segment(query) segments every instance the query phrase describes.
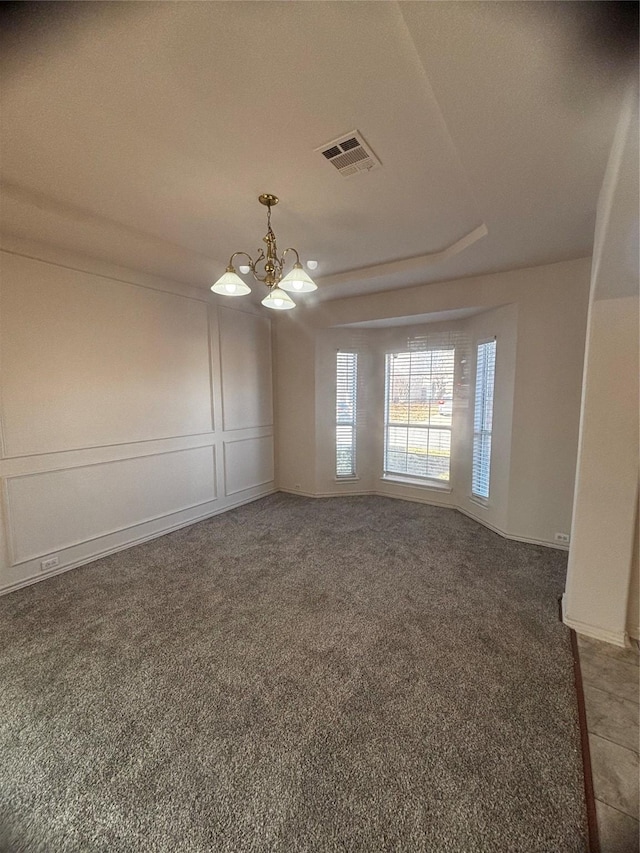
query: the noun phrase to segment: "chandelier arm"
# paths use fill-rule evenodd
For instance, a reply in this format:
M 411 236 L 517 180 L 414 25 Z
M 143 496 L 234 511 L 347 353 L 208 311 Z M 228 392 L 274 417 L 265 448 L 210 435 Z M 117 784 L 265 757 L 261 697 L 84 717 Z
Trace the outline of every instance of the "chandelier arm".
M 233 267 L 233 262 L 236 256 L 241 255 L 245 256 L 249 261 L 249 265 L 252 266 L 254 265 L 254 262 L 249 254 L 243 251 L 237 251 L 232 254 L 229 262 L 229 266 Z
M 292 247 L 288 247 L 283 251 L 282 258 L 282 265 L 284 265 L 285 259 L 288 252 L 292 252 L 295 253 L 297 263 L 300 264 L 300 259 L 298 251 L 294 248 Z
M 264 250 L 261 247 L 257 256 L 255 260 L 251 262 L 250 266 L 252 274 L 255 280 L 265 284 L 265 277 L 259 276 L 256 270 L 256 266 L 262 261 L 265 260 Z

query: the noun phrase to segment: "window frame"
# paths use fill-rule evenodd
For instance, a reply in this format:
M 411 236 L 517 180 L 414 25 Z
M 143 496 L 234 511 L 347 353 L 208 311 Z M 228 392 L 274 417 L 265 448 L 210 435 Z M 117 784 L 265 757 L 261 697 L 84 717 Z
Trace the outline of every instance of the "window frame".
M 382 465 L 383 479 L 405 483 L 425 488 L 433 488 L 450 491 L 452 474 L 453 422 L 453 408 L 455 393 L 456 369 L 456 345 L 447 344 L 417 349 L 408 348 L 389 350 L 384 353 L 384 399 L 383 422 L 383 456 Z M 431 413 L 427 423 L 410 421 L 396 422 L 390 420 L 390 403 L 389 398 L 390 384 L 389 359 L 397 356 L 406 354 L 410 356 L 426 352 L 448 352 L 452 353 L 451 386 L 451 418 L 449 424 L 436 424 L 430 422 Z M 388 464 L 389 430 L 395 427 L 406 428 L 408 434 L 409 430 L 421 430 L 426 432 L 427 438 L 427 448 L 429 444 L 428 437 L 430 431 L 446 431 L 449 435 L 449 452 L 448 475 L 446 479 L 409 472 L 401 472 L 389 469 Z M 428 405 L 432 405 L 430 396 Z
M 491 483 L 493 424 L 493 412 L 495 400 L 495 386 L 497 358 L 497 336 L 477 340 L 475 350 L 475 375 L 471 451 L 471 500 L 487 507 L 490 503 Z M 480 358 L 480 348 L 493 344 L 493 372 L 491 390 L 490 408 L 487 409 L 486 400 L 487 392 L 486 388 L 488 375 L 485 368 L 480 386 L 479 384 L 480 376 L 479 370 Z M 486 477 L 483 470 L 483 478 L 486 482 L 486 495 L 477 490 L 476 469 L 482 470 L 484 465 L 481 459 L 476 466 L 477 448 L 481 448 L 480 453 L 487 454 L 484 444 L 489 438 L 486 466 Z M 480 399 L 481 403 L 480 419 L 478 416 Z M 479 418 L 481 427 L 476 427 Z M 490 427 L 485 426 L 489 419 Z
M 335 441 L 334 470 L 335 479 L 341 481 L 358 479 L 357 472 L 357 429 L 358 375 L 358 351 L 349 349 L 338 349 L 336 353 L 335 368 L 335 424 L 334 437 Z M 339 400 L 339 379 L 340 375 L 339 364 L 341 356 L 351 356 L 353 360 L 352 372 L 353 370 L 352 387 L 350 393 L 351 417 L 339 416 L 339 406 L 344 402 L 348 405 L 348 401 Z M 351 444 L 349 452 L 351 459 L 351 470 L 347 473 L 341 473 L 339 466 L 339 443 L 338 432 L 340 427 L 349 427 L 351 431 Z

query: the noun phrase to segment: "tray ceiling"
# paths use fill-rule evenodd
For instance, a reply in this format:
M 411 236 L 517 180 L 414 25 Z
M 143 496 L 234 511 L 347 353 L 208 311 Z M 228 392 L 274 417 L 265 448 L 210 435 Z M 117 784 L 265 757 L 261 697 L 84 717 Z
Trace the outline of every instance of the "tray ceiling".
M 296 245 L 304 256 L 318 259 L 319 298 L 330 298 L 578 257 L 590 254 L 597 198 L 624 85 L 602 57 L 583 50 L 576 16 L 555 8 L 583 4 L 334 2 L 53 4 L 48 13 L 24 12 L 5 40 L 2 85 L 2 231 L 206 288 L 220 275 L 232 250 L 256 251 L 264 230 L 264 213 L 256 199 L 260 192 L 274 192 L 282 199 L 272 218 L 281 245 Z M 358 127 L 381 162 L 381 167 L 345 180 L 315 149 Z

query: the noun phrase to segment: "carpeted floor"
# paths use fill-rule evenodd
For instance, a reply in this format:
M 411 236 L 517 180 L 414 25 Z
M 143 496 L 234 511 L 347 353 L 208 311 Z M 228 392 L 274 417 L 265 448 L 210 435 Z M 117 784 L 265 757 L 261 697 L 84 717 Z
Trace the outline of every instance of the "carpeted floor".
M 7 851 L 166 853 L 334 853 L 465 853 L 497 851 L 564 853 L 586 850 L 586 824 L 569 633 L 558 621 L 557 600 L 563 589 L 566 555 L 554 550 L 507 541 L 454 511 L 376 497 L 313 500 L 278 494 L 0 598 L 0 849 Z

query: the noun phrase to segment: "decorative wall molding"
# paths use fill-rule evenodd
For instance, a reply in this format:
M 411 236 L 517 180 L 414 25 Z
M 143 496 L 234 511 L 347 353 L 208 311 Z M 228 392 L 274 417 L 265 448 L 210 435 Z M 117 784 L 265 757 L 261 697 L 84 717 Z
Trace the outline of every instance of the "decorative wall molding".
M 213 446 L 221 441 L 222 437 L 218 434 L 211 432 L 140 441 L 123 444 L 106 445 L 24 456 L 8 457 L 0 460 L 1 476 L 8 478 L 34 473 L 44 473 L 115 461 L 159 455 L 164 453 Z
M 230 496 L 241 493 L 253 488 L 274 483 L 275 479 L 274 452 L 274 442 L 272 434 L 255 437 L 247 437 L 225 440 L 223 444 L 224 476 L 224 481 L 225 495 Z M 230 449 L 236 445 L 250 442 L 257 443 L 255 442 L 268 441 L 270 446 L 268 456 L 262 456 L 269 463 L 264 470 L 268 473 L 253 482 L 247 482 L 243 485 L 235 488 L 230 488 L 230 477 L 229 473 L 231 468 L 230 455 L 231 457 Z M 236 465 L 240 461 L 236 459 Z
M 86 445 L 81 447 L 67 448 L 60 450 L 1 456 L 0 461 L 11 461 L 25 459 L 31 459 L 43 457 L 56 457 L 65 454 L 79 453 L 89 451 L 105 450 L 111 448 L 124 448 L 166 441 L 197 438 L 201 436 L 215 436 L 215 430 L 209 431 L 163 436 L 124 442 L 117 442 L 106 444 Z M 146 455 L 156 455 L 154 450 L 147 454 L 138 454 L 122 458 L 135 458 Z M 59 468 L 51 467 L 46 470 L 58 470 Z M 65 465 L 61 468 L 74 467 Z
M 69 250 L 2 233 L 0 237 L 0 251 L 30 260 L 35 260 L 75 272 L 85 273 L 107 280 L 167 293 L 211 304 L 212 299 L 209 291 L 140 271 L 136 271 Z M 3 181 L 3 190 L 7 188 Z
M 12 361 L 18 370 L 23 349 L 33 348 L 34 335 L 44 336 L 55 358 L 72 368 L 52 374 L 61 389 L 45 384 L 46 378 L 20 394 L 19 372 L 5 388 L 0 408 L 0 593 L 18 588 L 193 523 L 273 492 L 273 418 L 271 414 L 270 322 L 249 300 L 240 309 L 223 304 L 207 290 L 169 281 L 59 249 L 0 235 L 1 251 L 4 259 L 3 318 Z M 128 318 L 123 339 L 135 358 L 137 332 L 146 360 L 134 368 L 135 387 L 122 375 L 129 349 L 111 360 L 102 327 L 99 350 L 93 338 L 93 322 L 100 322 L 97 312 L 105 300 L 116 332 L 122 312 Z M 93 382 L 83 394 L 86 370 L 75 375 L 79 351 L 92 344 L 91 357 L 104 353 L 103 390 L 108 396 L 110 422 L 92 428 L 102 411 L 87 409 L 102 386 Z M 240 439 L 255 451 L 240 455 L 235 480 L 224 461 L 224 442 L 230 446 Z M 56 438 L 49 430 L 46 417 L 35 420 L 40 394 L 47 394 L 47 405 L 58 405 Z M 239 317 L 225 366 L 221 363 L 220 327 Z M 230 406 L 235 407 L 234 430 L 222 430 L 222 389 L 225 379 Z M 129 401 L 133 391 L 153 398 L 130 412 Z M 74 321 L 69 315 L 68 300 L 55 299 L 56 292 L 74 293 Z M 52 570 L 41 571 L 40 558 L 56 556 L 61 563 Z M 16 431 L 33 412 L 34 434 Z M 33 373 L 41 352 L 33 350 L 34 362 L 24 362 Z M 13 432 L 9 448 L 6 439 L 10 413 Z M 143 314 L 139 323 L 130 311 L 131 305 Z M 169 342 L 160 333 L 167 324 L 172 336 Z M 231 484 L 231 498 L 224 494 L 225 477 Z M 64 433 L 64 424 L 72 418 L 75 429 Z M 181 360 L 173 361 L 173 336 Z M 40 293 L 49 298 L 51 305 L 37 301 Z M 74 324 L 82 321 L 86 328 L 77 334 Z M 60 334 L 50 325 L 60 320 Z M 166 435 L 154 435 L 165 426 Z M 240 362 L 231 357 L 237 350 Z
M 41 572 L 34 573 L 4 585 L 0 584 L 0 595 L 4 595 L 26 586 L 32 585 L 47 578 L 64 573 L 72 569 L 87 565 L 111 554 L 119 552 L 160 537 L 207 519 L 266 496 L 277 490 L 271 489 L 252 496 L 246 496 L 242 499 L 234 502 L 228 502 L 212 511 L 207 512 L 187 520 L 167 525 L 151 533 L 145 534 L 112 547 L 107 547 L 88 556 L 73 560 L 45 573 Z
M 4 478 L 9 557 L 11 567 L 44 557 L 54 552 L 62 551 L 89 542 L 98 540 L 110 535 L 135 528 L 171 515 L 211 503 L 217 500 L 216 487 L 216 448 L 210 444 L 203 447 L 167 451 L 163 453 L 92 463 L 70 469 L 65 468 L 53 471 L 22 474 L 11 477 Z M 171 508 L 168 512 L 159 513 L 135 520 L 130 524 L 120 525 L 106 529 L 92 535 L 71 541 L 58 543 L 52 549 L 19 555 L 18 536 L 14 521 L 15 514 L 12 508 L 14 497 L 12 493 L 12 484 L 26 479 L 34 479 L 112 465 L 121 465 L 140 459 L 156 459 L 161 457 L 194 452 L 201 449 L 210 449 L 211 453 L 212 476 L 210 481 L 211 495 L 202 500 Z
M 272 365 L 271 340 L 272 328 L 270 318 L 247 312 L 237 311 L 226 306 L 221 306 L 218 310 L 219 328 L 218 339 L 221 386 L 222 430 L 235 433 L 238 429 L 273 427 L 274 418 L 272 392 L 272 373 L 263 369 L 265 364 Z M 245 428 L 237 421 L 238 413 L 233 411 L 236 394 L 231 394 L 229 385 L 225 380 L 228 365 L 233 370 L 238 370 L 238 365 L 246 361 L 247 352 L 243 346 L 237 352 L 227 351 L 230 346 L 236 346 L 240 336 L 235 335 L 229 339 L 225 336 L 228 325 L 224 320 L 225 313 L 230 313 L 231 322 L 245 323 L 250 320 L 253 325 L 254 337 L 263 333 L 263 342 L 268 349 L 268 357 L 264 361 L 256 359 L 251 365 L 255 371 L 247 371 L 243 377 L 245 382 L 243 406 L 243 417 L 249 416 L 255 419 Z M 254 411 L 246 403 L 248 393 L 253 391 Z M 270 392 L 262 399 L 261 395 L 266 390 Z M 264 388 L 268 380 L 268 389 Z
M 3 396 L 2 403 L 4 458 L 13 458 L 158 440 L 213 431 L 211 394 L 210 325 L 207 304 L 193 298 L 109 280 L 108 288 L 92 274 L 74 271 L 46 262 L 4 253 L 3 258 L 2 323 Z

